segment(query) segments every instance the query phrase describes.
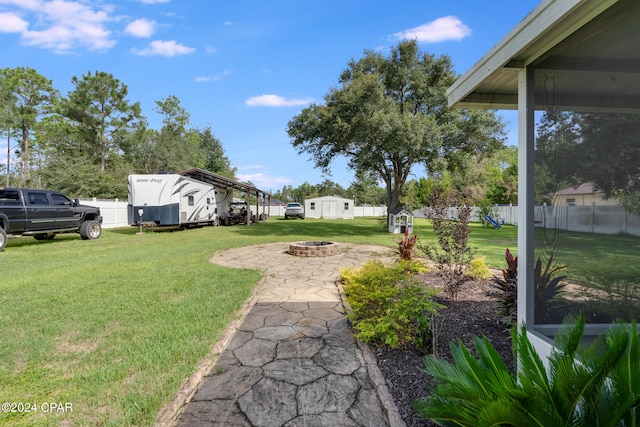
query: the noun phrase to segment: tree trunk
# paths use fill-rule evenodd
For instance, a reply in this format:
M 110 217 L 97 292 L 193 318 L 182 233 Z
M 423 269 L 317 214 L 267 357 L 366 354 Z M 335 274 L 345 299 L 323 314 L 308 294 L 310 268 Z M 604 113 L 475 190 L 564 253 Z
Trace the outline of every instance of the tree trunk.
M 24 126 L 23 126 L 22 130 L 22 134 L 21 161 L 21 185 L 26 184 L 29 178 L 29 128 Z

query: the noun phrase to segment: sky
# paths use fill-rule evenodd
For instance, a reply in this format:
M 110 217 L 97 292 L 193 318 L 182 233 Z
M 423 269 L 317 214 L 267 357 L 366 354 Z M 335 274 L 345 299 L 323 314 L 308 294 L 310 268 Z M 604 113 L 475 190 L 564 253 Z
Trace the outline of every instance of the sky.
M 0 0 L 0 68 L 30 67 L 51 80 L 54 87 L 66 96 L 73 88 L 70 79 L 98 71 L 109 73 L 126 85 L 130 102 L 139 102 L 151 128 L 161 129 L 161 116 L 155 112 L 156 102 L 175 95 L 190 115 L 190 126 L 196 128 L 209 127 L 222 144 L 241 181 L 249 181 L 262 190 L 274 192 L 286 185 L 318 184 L 328 178 L 346 188 L 355 180 L 345 158 L 338 159 L 331 164 L 331 175 L 323 175 L 306 153 L 298 154 L 286 131 L 288 122 L 312 103 L 322 104 L 327 93 L 338 84 L 338 78 L 350 60 L 362 58 L 366 49 L 386 55 L 403 39 L 416 39 L 422 52 L 451 57 L 456 73 L 463 74 L 539 4 L 541 0 L 270 0 Z M 516 145 L 516 112 L 499 111 L 508 124 L 507 144 Z M 0 164 L 6 164 L 7 140 L 0 142 Z M 424 168 L 415 167 L 410 179 L 424 176 Z

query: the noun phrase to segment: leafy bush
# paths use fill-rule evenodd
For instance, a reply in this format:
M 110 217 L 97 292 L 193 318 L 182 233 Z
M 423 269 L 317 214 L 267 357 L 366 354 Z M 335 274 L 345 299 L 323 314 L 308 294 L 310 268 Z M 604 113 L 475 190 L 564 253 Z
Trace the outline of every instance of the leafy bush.
M 341 274 L 348 304 L 352 307 L 348 316 L 357 332 L 357 337 L 367 343 L 384 345 L 395 348 L 412 341 L 420 334 L 424 335 L 425 330 L 429 329 L 425 319 L 430 319 L 430 314 L 435 313 L 440 306 L 431 299 L 438 291 L 422 286 L 415 275 L 427 270 L 425 266 L 418 262 L 400 261 L 390 266 L 384 266 L 378 259 L 369 262 L 359 269 L 342 269 Z
M 581 344 L 586 319 L 573 317 L 567 319 L 555 341 L 556 348 L 550 357 L 548 371 L 528 338 L 525 326 L 512 331 L 513 348 L 519 364 L 517 376 L 508 369 L 487 338 L 474 338 L 474 346 L 479 358 L 475 359 L 461 342 L 451 345 L 454 363 L 430 357 L 425 358 L 425 372 L 443 382 L 428 399 L 413 402 L 418 414 L 444 426 L 495 426 L 500 425 L 525 426 L 637 426 L 640 416 L 640 343 L 635 321 L 630 325 L 621 322 L 613 325 L 605 336 L 600 336 L 590 345 Z
M 470 261 L 470 264 L 465 273 L 467 277 L 473 280 L 480 281 L 487 280 L 491 275 L 491 273 L 485 262 L 485 257 L 478 257 L 480 258 L 475 258 Z

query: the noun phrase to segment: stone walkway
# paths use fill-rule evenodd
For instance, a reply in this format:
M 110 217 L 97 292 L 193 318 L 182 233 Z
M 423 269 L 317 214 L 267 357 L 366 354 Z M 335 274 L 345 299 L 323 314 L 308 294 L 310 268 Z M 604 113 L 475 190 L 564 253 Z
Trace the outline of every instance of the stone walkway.
M 400 427 L 404 426 L 377 366 L 374 355 L 352 335 L 336 280 L 341 267 L 358 267 L 372 259 L 393 260 L 393 253 L 388 247 L 340 244 L 341 253 L 325 257 L 298 257 L 287 254 L 288 243 L 275 243 L 238 248 L 218 253 L 210 261 L 228 267 L 261 269 L 264 279 L 258 284 L 245 313 L 236 326 L 227 332 L 227 339 L 220 343 L 219 356 L 212 365 L 201 369 L 181 391 L 181 397 L 159 417 L 158 424 L 176 426 L 384 426 Z

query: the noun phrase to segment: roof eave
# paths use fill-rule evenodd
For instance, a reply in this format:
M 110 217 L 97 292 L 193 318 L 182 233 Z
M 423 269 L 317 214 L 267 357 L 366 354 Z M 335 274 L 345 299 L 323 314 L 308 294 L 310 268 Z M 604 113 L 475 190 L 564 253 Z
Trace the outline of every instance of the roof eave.
M 447 91 L 449 106 L 456 107 L 489 108 L 494 109 L 517 109 L 517 85 L 507 93 L 496 94 L 475 92 L 486 79 L 500 72 L 515 72 L 535 61 L 552 47 L 586 23 L 618 1 L 619 0 L 544 0 L 469 70 L 457 80 Z

